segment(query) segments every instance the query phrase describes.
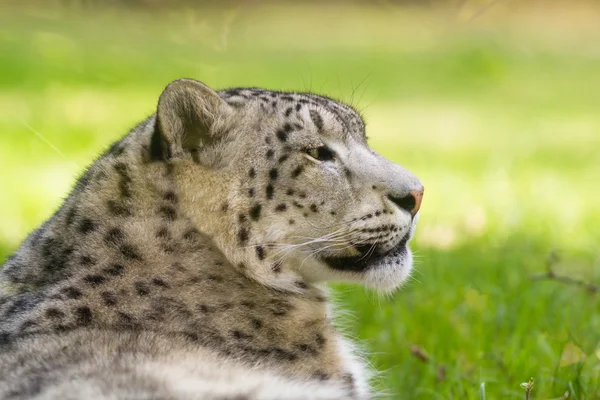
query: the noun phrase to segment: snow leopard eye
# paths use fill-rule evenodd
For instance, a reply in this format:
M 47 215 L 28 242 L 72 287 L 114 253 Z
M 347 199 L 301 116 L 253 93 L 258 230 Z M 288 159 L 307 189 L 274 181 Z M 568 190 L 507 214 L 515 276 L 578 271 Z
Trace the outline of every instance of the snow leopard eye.
M 305 150 L 306 154 L 318 161 L 330 161 L 334 159 L 334 154 L 332 150 L 325 146 L 318 146 L 320 147 L 310 148 Z

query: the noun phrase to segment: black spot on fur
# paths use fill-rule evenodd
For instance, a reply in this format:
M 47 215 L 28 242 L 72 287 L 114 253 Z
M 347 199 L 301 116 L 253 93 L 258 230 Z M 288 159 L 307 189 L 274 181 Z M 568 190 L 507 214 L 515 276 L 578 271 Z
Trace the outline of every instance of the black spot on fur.
M 263 324 L 262 320 L 256 318 L 252 318 L 251 321 L 253 328 L 258 330 L 258 329 L 262 328 Z
M 143 259 L 142 258 L 138 252 L 133 246 L 128 244 L 123 244 L 119 249 L 122 255 L 127 259 L 140 261 Z
M 257 246 L 256 249 L 256 253 L 259 260 L 264 260 L 265 258 L 265 251 L 263 247 L 261 246 Z
M 288 107 L 285 112 L 284 115 L 287 117 L 289 117 L 291 114 L 293 110 L 293 108 L 292 107 Z
M 12 303 L 9 301 L 5 309 L 3 317 L 6 318 L 16 314 L 23 314 L 35 308 L 44 298 L 40 294 L 36 293 L 24 293 L 22 294 L 14 295 Z M 0 322 L 2 319 L 0 317 Z
M 239 213 L 238 218 L 239 223 L 243 223 L 247 221 L 247 219 L 246 215 L 242 214 L 240 214 Z
M 119 182 L 119 188 L 120 194 L 122 198 L 126 198 L 131 197 L 131 183 L 132 181 L 128 174 L 128 169 L 125 163 L 119 162 L 114 165 L 114 170 L 118 173 L 120 177 Z
M 270 309 L 271 313 L 275 316 L 283 316 L 285 315 L 294 308 L 292 304 L 286 301 L 279 299 L 272 299 L 269 303 L 271 304 Z
M 131 211 L 124 205 L 114 200 L 109 200 L 107 203 L 108 210 L 111 215 L 116 216 L 122 217 L 126 217 L 131 215 Z
M 310 209 L 311 211 L 316 213 L 318 212 L 318 208 L 316 204 L 314 204 L 314 203 L 310 205 Z
M 322 334 L 318 333 L 316 335 L 316 342 L 319 349 L 322 349 L 325 345 L 327 341 L 327 340 Z
M 184 240 L 193 241 L 199 240 L 200 236 L 200 232 L 195 228 L 190 228 L 190 229 L 186 231 L 183 235 Z
M 59 319 L 64 317 L 64 312 L 56 308 L 48 308 L 45 313 L 45 314 L 48 318 L 55 319 Z
M 221 206 L 221 211 L 224 212 L 228 211 L 229 205 L 227 202 L 224 202 Z
M 297 112 L 300 111 L 301 107 L 302 107 L 301 103 L 297 103 L 295 107 L 295 108 Z
M 101 292 L 101 296 L 105 305 L 109 306 L 113 306 L 117 304 L 117 299 L 114 293 L 107 291 Z
M 273 264 L 271 268 L 274 273 L 280 273 L 282 269 L 282 263 L 283 262 L 279 261 Z
M 105 180 L 109 176 L 107 172 L 103 169 L 99 169 L 96 173 L 94 177 L 95 180 L 99 182 L 101 182 Z
M 321 381 L 325 381 L 330 379 L 330 376 L 326 373 L 320 370 L 318 370 L 313 374 L 313 378 Z
M 131 185 L 131 179 L 127 176 L 125 176 L 120 179 L 119 184 L 119 190 L 121 197 L 126 198 L 132 197 L 131 196 L 131 188 L 130 183 Z
M 308 287 L 308 286 L 305 282 L 301 281 L 297 281 L 296 283 L 295 281 L 295 285 L 300 288 L 303 289 L 307 289 Z
M 77 325 L 82 326 L 87 326 L 91 324 L 92 322 L 93 317 L 91 309 L 87 306 L 80 306 L 75 309 L 75 317 Z
M 241 244 L 246 244 L 249 238 L 249 233 L 247 229 L 243 227 L 238 231 L 238 239 L 240 243 Z
M 164 194 L 163 199 L 172 203 L 175 204 L 178 202 L 178 198 L 176 194 L 172 191 L 168 191 Z
M 82 292 L 78 289 L 74 287 L 68 287 L 64 289 L 63 288 L 63 292 L 67 298 L 72 299 L 78 299 L 82 296 Z
M 191 332 L 184 332 L 183 334 L 186 340 L 190 341 L 191 342 L 196 343 L 200 342 L 200 338 L 197 333 Z
M 121 243 L 124 239 L 125 238 L 125 234 L 123 232 L 120 228 L 111 228 L 107 233 L 104 238 L 105 243 L 108 244 L 113 245 L 117 245 Z
M 272 168 L 269 172 L 269 178 L 272 180 L 276 180 L 278 176 L 278 172 L 276 168 Z
M 250 178 L 252 178 L 256 177 L 256 170 L 254 168 L 250 168 L 249 172 L 248 174 Z
M 292 171 L 291 176 L 291 177 L 295 179 L 296 178 L 303 172 L 303 166 L 298 166 Z
M 95 265 L 96 262 L 94 258 L 90 256 L 86 255 L 82 255 L 80 258 L 80 262 L 81 266 L 88 267 Z
M 341 377 L 342 381 L 351 388 L 353 388 L 355 384 L 354 377 L 349 373 L 345 374 L 344 373 Z
M 89 233 L 94 231 L 96 229 L 96 225 L 94 222 L 87 218 L 86 218 L 81 221 L 81 222 L 79 226 L 79 232 L 85 235 Z
M 209 274 L 208 277 L 208 279 L 214 282 L 222 282 L 223 280 L 224 279 L 220 276 L 212 274 Z
M 65 222 L 67 226 L 71 226 L 74 221 L 76 213 L 76 207 L 72 207 L 67 211 L 66 215 Z
M 303 209 L 304 207 L 303 205 L 295 201 L 293 201 L 292 204 L 296 207 L 300 209 Z
M 268 200 L 271 200 L 273 198 L 274 192 L 274 188 L 272 184 L 268 184 L 266 188 L 266 196 Z
M 163 252 L 168 253 L 172 253 L 175 251 L 175 247 L 171 245 L 162 243 L 160 246 Z
M 245 333 L 239 330 L 233 330 L 231 334 L 234 338 L 238 340 L 247 339 L 253 339 L 253 336 Z
M 122 162 L 118 162 L 113 166 L 115 170 L 118 174 L 122 176 L 127 174 L 128 173 L 128 169 L 126 164 Z
M 320 114 L 315 110 L 310 110 L 309 113 L 312 120 L 318 131 L 321 131 L 323 128 L 323 124 L 324 126 L 323 120 Z
M 255 189 L 253 188 L 249 188 L 248 191 L 248 196 L 250 197 L 254 197 L 255 193 Z
M 283 203 L 281 203 L 276 206 L 275 210 L 279 212 L 282 212 L 287 210 L 287 205 Z
M 177 219 L 177 212 L 174 207 L 168 206 L 161 206 L 158 211 L 162 218 L 163 218 L 168 221 L 173 221 Z
M 171 237 L 171 235 L 167 227 L 163 227 L 159 229 L 156 234 L 156 237 L 163 239 L 167 239 Z
M 300 344 L 295 346 L 301 351 L 304 352 L 308 352 L 310 348 L 311 347 L 307 344 Z
M 274 150 L 270 149 L 269 149 L 266 154 L 266 158 L 269 160 L 273 158 L 274 154 Z
M 103 269 L 103 272 L 109 275 L 114 276 L 119 276 L 123 274 L 125 268 L 123 265 L 119 264 L 113 264 Z
M 150 292 L 150 290 L 146 284 L 142 282 L 136 282 L 134 286 L 136 291 L 139 296 L 147 296 Z
M 287 154 L 285 154 L 281 156 L 278 160 L 278 161 L 280 164 L 286 161 L 289 157 Z
M 60 333 L 69 331 L 70 330 L 74 328 L 73 326 L 61 324 L 60 324 L 53 326 L 53 330 Z
M 297 360 L 298 356 L 290 352 L 282 349 L 278 347 L 270 347 L 268 348 L 259 350 L 259 354 L 265 356 L 274 358 L 278 360 L 289 361 L 293 361 Z
M 120 140 L 117 142 L 113 143 L 108 150 L 108 154 L 113 155 L 111 156 L 117 157 L 121 155 L 124 152 L 125 148 Z
M 135 325 L 135 321 L 133 317 L 130 314 L 122 312 L 118 312 L 118 316 L 119 322 L 120 323 L 124 325 L 131 326 Z
M 152 283 L 156 286 L 164 288 L 169 288 L 169 286 L 163 279 L 157 278 L 153 278 L 152 281 Z
M 93 287 L 98 286 L 106 282 L 107 278 L 101 275 L 93 274 L 91 274 L 84 277 L 84 281 L 89 285 Z
M 30 328 L 34 328 L 38 326 L 39 326 L 38 323 L 32 320 L 27 320 L 23 323 L 22 323 L 19 329 L 21 333 L 27 332 L 26 331 Z
M 294 193 L 295 193 L 293 189 L 288 189 L 286 193 L 286 194 L 290 196 L 294 195 Z
M 202 304 L 197 308 L 201 311 L 200 312 L 207 314 L 205 313 L 209 313 L 215 310 L 212 309 L 212 308 L 204 304 Z
M 293 219 L 291 219 L 287 222 L 289 222 L 289 225 L 291 225 L 295 224 L 295 220 Z
M 246 300 L 244 301 L 243 301 L 239 304 L 249 309 L 254 309 L 256 308 L 256 304 L 255 303 L 251 301 Z
M 262 206 L 260 204 L 256 204 L 250 209 L 249 214 L 252 220 L 256 221 L 260 218 Z
M 282 142 L 283 142 L 287 141 L 288 135 L 285 131 L 281 130 L 278 130 L 276 133 L 277 138 Z
M 11 338 L 9 333 L 7 332 L 0 332 L 0 346 L 2 346 L 9 345 L 11 342 Z

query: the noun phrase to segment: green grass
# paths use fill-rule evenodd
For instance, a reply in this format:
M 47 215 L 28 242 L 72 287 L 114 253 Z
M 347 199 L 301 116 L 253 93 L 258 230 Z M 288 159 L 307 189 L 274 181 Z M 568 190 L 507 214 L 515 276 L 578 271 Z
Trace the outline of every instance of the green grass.
M 417 263 L 413 281 L 391 298 L 382 298 L 359 287 L 336 284 L 338 302 L 354 316 L 343 319 L 347 332 L 363 341 L 372 364 L 382 372 L 377 384 L 395 399 L 481 399 L 481 382 L 485 382 L 485 399 L 525 399 L 520 383 L 535 377 L 532 399 L 554 399 L 569 391 L 571 399 L 600 399 L 600 295 L 553 281 L 530 281 L 530 275 L 544 271 L 547 255 L 554 250 L 561 256 L 555 270 L 590 282 L 600 282 L 600 83 L 599 32 L 589 20 L 599 12 L 592 8 L 567 24 L 561 13 L 543 16 L 533 13 L 485 15 L 470 23 L 449 13 L 397 8 L 383 4 L 377 7 L 307 6 L 282 7 L 243 6 L 226 9 L 142 11 L 61 9 L 42 7 L 6 8 L 0 15 L 0 158 L 2 194 L 0 198 L 0 259 L 12 252 L 27 233 L 49 216 L 69 190 L 75 176 L 104 148 L 153 111 L 160 91 L 169 81 L 182 76 L 197 78 L 214 87 L 253 86 L 322 92 L 354 103 L 366 117 L 372 147 L 420 175 L 427 188 L 415 244 Z M 416 345 L 428 355 L 425 362 L 410 351 Z

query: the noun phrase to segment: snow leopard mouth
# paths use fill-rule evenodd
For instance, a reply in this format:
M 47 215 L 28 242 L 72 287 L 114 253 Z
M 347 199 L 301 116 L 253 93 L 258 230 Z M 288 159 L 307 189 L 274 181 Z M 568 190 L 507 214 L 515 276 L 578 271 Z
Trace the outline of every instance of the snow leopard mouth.
M 355 247 L 359 254 L 355 256 L 331 257 L 322 257 L 321 260 L 331 268 L 337 270 L 355 272 L 363 272 L 389 262 L 393 262 L 408 251 L 407 244 L 411 236 L 410 230 L 404 236 L 397 245 L 388 251 L 384 252 L 378 252 L 376 243 L 360 245 Z

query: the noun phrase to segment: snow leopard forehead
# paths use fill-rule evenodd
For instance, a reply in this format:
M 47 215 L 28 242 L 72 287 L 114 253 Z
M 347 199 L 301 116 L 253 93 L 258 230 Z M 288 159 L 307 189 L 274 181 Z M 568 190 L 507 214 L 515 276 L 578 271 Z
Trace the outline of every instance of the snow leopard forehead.
M 325 96 L 311 93 L 272 91 L 259 88 L 234 88 L 218 91 L 219 95 L 230 105 L 236 109 L 258 104 L 266 112 L 281 115 L 285 118 L 293 118 L 302 119 L 304 110 L 308 110 L 308 115 L 320 134 L 336 139 L 346 140 L 349 136 L 360 142 L 366 142 L 365 125 L 363 118 L 353 107 Z M 328 120 L 336 126 L 332 129 L 326 129 Z

